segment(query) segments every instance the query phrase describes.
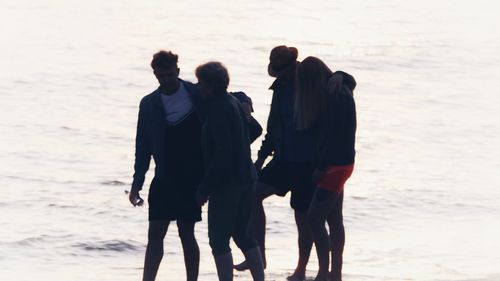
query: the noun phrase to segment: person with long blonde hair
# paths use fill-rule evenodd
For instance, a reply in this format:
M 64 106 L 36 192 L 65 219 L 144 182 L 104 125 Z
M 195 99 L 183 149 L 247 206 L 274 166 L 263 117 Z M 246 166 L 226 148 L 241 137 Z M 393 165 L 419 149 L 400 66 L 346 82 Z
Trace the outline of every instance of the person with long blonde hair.
M 311 132 L 315 146 L 313 160 L 315 169 L 313 173 L 313 181 L 316 187 L 307 215 L 308 222 L 312 231 L 318 257 L 319 269 L 315 281 L 323 281 L 328 279 L 332 281 L 341 281 L 341 276 L 343 259 L 342 258 L 345 241 L 342 210 L 344 185 L 353 172 L 355 155 L 356 109 L 353 93 L 356 83 L 352 76 L 344 72 L 338 71 L 334 73 L 324 62 L 315 57 L 307 57 L 298 65 L 296 74 L 297 94 L 295 102 L 296 116 L 296 122 L 298 129 Z M 329 255 L 331 251 L 331 270 L 329 274 Z M 329 226 L 329 235 L 324 225 L 327 221 Z

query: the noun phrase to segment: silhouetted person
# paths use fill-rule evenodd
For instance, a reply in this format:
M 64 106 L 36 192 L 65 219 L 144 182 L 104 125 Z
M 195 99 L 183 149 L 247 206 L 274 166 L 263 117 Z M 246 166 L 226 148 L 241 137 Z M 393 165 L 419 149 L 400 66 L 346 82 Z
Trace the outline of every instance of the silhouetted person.
M 308 262 L 313 242 L 311 233 L 306 220 L 306 215 L 314 189 L 311 179 L 313 170 L 312 159 L 312 139 L 308 133 L 297 130 L 295 122 L 294 104 L 295 100 L 295 75 L 298 52 L 296 48 L 284 46 L 277 46 L 271 51 L 268 69 L 269 75 L 276 78 L 270 89 L 274 90 L 267 125 L 267 132 L 260 148 L 255 165 L 259 173 L 259 180 L 257 184 L 256 193 L 257 200 L 254 221 L 256 236 L 263 254 L 264 265 L 266 265 L 265 252 L 265 239 L 266 219 L 262 201 L 271 195 L 285 196 L 291 190 L 291 199 L 290 204 L 293 209 L 298 232 L 299 257 L 297 266 L 293 274 L 287 278 L 291 280 L 301 280 L 305 278 L 306 267 Z M 238 270 L 246 270 L 248 265 L 244 262 L 234 267 Z M 272 159 L 263 170 L 263 164 L 270 155 Z
M 342 260 L 345 238 L 342 210 L 344 185 L 353 172 L 355 156 L 356 110 L 352 92 L 356 85 L 354 78 L 349 74 L 339 71 L 333 73 L 324 62 L 315 57 L 307 57 L 297 68 L 297 83 L 298 87 L 296 104 L 297 112 L 298 128 L 311 131 L 314 136 L 314 170 L 313 178 L 316 188 L 308 213 L 308 220 L 311 226 L 318 256 L 319 270 L 314 281 L 341 281 Z M 331 249 L 331 275 L 328 277 L 329 267 L 329 253 Z M 330 233 L 328 238 L 328 233 L 325 227 L 325 222 L 328 222 Z
M 228 281 L 233 280 L 233 262 L 229 242 L 232 237 L 247 259 L 253 279 L 259 281 L 264 280 L 264 274 L 260 251 L 258 245 L 249 232 L 253 201 L 254 184 L 256 179 L 256 173 L 251 158 L 247 116 L 240 102 L 227 92 L 229 77 L 227 70 L 220 62 L 212 62 L 199 66 L 196 70 L 200 91 L 205 100 L 206 116 L 202 132 L 202 145 L 204 153 L 205 167 L 205 173 L 197 194 L 199 205 L 204 204 L 208 198 L 209 202 L 208 211 L 208 227 L 209 241 L 216 264 L 219 281 Z
M 195 193 L 202 177 L 203 165 L 201 142 L 201 123 L 199 105 L 199 96 L 197 87 L 193 84 L 179 79 L 178 56 L 170 52 L 160 51 L 153 56 L 151 66 L 160 85 L 157 90 L 143 98 L 140 105 L 137 129 L 134 174 L 134 178 L 129 199 L 134 206 L 143 203 L 139 196 L 152 155 L 156 164 L 155 175 L 150 187 L 148 199 L 149 205 L 149 220 L 148 241 L 145 258 L 143 280 L 148 281 L 155 280 L 158 269 L 163 256 L 163 241 L 168 229 L 170 221 L 176 220 L 183 249 L 187 276 L 187 281 L 193 281 L 197 280 L 199 269 L 199 249 L 194 233 L 195 223 L 201 220 L 201 209 L 196 200 Z

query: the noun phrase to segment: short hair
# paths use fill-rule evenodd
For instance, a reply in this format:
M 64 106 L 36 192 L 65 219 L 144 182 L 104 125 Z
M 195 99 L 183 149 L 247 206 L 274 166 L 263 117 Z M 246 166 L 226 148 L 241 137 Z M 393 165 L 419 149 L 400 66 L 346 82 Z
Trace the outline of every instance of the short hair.
M 226 67 L 222 63 L 218 62 L 209 62 L 202 65 L 198 66 L 195 73 L 198 79 L 203 81 L 216 91 L 226 91 L 228 87 L 230 79 L 228 71 Z
M 151 66 L 153 69 L 162 68 L 166 68 L 175 67 L 177 68 L 178 59 L 178 55 L 174 54 L 170 51 L 168 51 L 160 50 L 160 51 L 154 54 L 151 62 Z

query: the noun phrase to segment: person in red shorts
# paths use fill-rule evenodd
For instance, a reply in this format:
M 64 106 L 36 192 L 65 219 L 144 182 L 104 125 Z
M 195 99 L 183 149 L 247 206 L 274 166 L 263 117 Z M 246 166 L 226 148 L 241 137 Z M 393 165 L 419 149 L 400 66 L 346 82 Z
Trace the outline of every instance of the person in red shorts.
M 308 57 L 298 65 L 296 74 L 297 87 L 296 108 L 298 129 L 312 132 L 315 147 L 313 161 L 315 170 L 312 177 L 316 187 L 308 212 L 307 217 L 311 229 L 318 256 L 319 271 L 314 281 L 341 281 L 342 260 L 345 238 L 342 210 L 344 185 L 353 172 L 355 155 L 356 110 L 353 93 L 356 83 L 352 76 L 344 72 L 332 72 L 324 62 L 315 57 Z M 329 254 L 331 250 L 331 271 L 329 274 Z M 325 227 L 326 221 L 329 226 L 329 235 Z

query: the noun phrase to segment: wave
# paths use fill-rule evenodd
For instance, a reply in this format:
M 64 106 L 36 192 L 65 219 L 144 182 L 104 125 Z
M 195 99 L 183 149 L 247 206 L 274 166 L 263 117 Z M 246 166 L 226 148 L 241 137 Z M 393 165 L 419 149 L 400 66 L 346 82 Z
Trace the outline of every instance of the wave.
M 104 181 L 100 183 L 104 185 L 121 186 L 125 185 L 127 184 L 121 181 L 116 180 L 112 180 L 110 181 Z
M 42 183 L 49 183 L 64 184 L 69 185 L 77 183 L 77 182 L 70 180 L 58 180 L 51 178 L 47 179 L 47 178 L 23 176 L 10 175 L 0 174 L 0 178 L 1 177 L 12 180 L 19 180 L 31 182 Z M 27 158 L 26 156 L 22 156 L 22 157 Z
M 53 243 L 57 241 L 66 240 L 74 236 L 75 235 L 68 234 L 66 235 L 62 235 L 58 236 L 52 235 L 41 235 L 34 237 L 30 237 L 20 240 L 7 243 L 6 244 L 16 245 L 23 246 L 33 246 L 37 244 L 46 243 Z
M 67 209 L 74 208 L 78 208 L 78 206 L 72 205 L 68 205 L 53 203 L 51 203 L 46 206 L 53 208 Z
M 89 242 L 81 243 L 77 243 L 72 246 L 86 251 L 93 251 L 104 252 L 102 251 L 111 252 L 126 252 L 142 250 L 143 246 L 134 241 L 130 241 L 126 242 L 127 241 L 113 240 L 106 240 L 108 241 Z

